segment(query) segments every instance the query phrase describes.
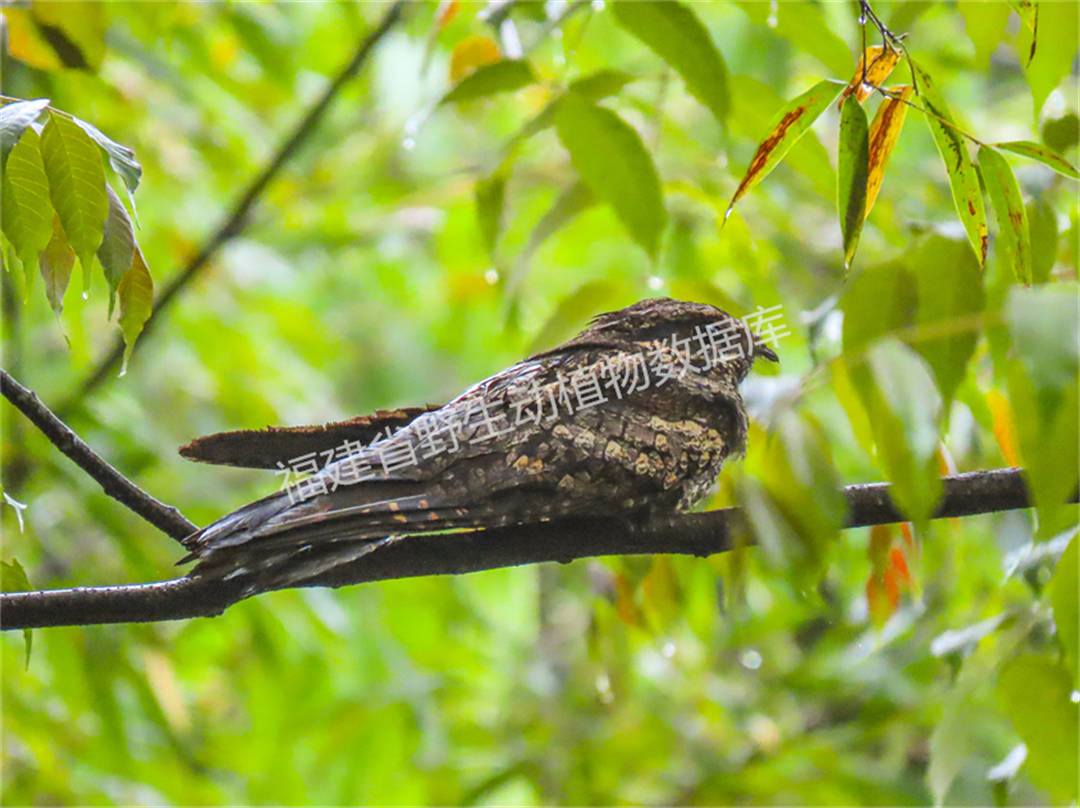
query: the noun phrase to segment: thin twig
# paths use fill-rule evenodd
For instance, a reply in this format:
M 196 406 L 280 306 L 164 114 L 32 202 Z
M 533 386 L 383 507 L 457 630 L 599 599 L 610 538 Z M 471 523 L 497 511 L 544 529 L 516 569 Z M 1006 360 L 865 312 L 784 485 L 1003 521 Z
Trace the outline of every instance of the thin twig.
M 377 27 L 368 34 L 354 55 L 299 122 L 268 163 L 237 200 L 228 214 L 195 257 L 169 282 L 153 305 L 150 317 L 145 324 L 141 336 L 143 342 L 166 308 L 208 264 L 213 255 L 227 242 L 241 233 L 249 223 L 249 213 L 259 197 L 316 127 L 329 106 L 344 86 L 362 67 L 374 47 L 400 18 L 405 4 L 404 0 L 397 0 L 387 12 Z M 59 406 L 58 411 L 64 418 L 88 395 L 109 377 L 123 358 L 124 346 L 122 339 L 117 338 L 108 353 L 80 385 L 73 397 Z
M 437 574 L 460 574 L 496 568 L 553 561 L 565 562 L 594 556 L 669 553 L 703 556 L 732 550 L 746 536 L 744 517 L 739 509 L 731 508 L 703 513 L 678 514 L 646 523 L 596 518 L 579 518 L 485 530 L 409 537 L 322 576 L 309 585 L 333 586 Z M 122 622 L 145 622 L 217 615 L 242 598 L 238 583 L 186 577 L 152 584 L 13 593 L 0 596 L 0 629 Z M 1029 507 L 1031 503 L 1020 469 L 997 469 L 943 478 L 944 496 L 933 518 L 954 517 Z M 888 483 L 847 486 L 843 492 L 849 506 L 845 528 L 891 523 L 905 519 L 890 498 Z
M 0 393 L 25 415 L 55 446 L 102 486 L 106 493 L 173 538 L 180 540 L 199 529 L 183 515 L 180 511 L 159 501 L 136 486 L 96 453 L 40 401 L 34 393 L 20 384 L 5 371 L 0 368 Z

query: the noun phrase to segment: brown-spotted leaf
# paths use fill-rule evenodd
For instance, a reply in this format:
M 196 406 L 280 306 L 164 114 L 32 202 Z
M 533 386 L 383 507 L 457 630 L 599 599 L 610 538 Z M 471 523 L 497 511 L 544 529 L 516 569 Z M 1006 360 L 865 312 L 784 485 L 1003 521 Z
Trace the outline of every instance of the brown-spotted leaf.
M 881 187 L 885 170 L 897 141 L 907 113 L 908 102 L 914 91 L 913 85 L 903 85 L 890 88 L 891 96 L 882 100 L 869 129 L 869 165 L 866 201 L 866 216 L 870 213 Z
M 826 79 L 818 83 L 788 104 L 774 119 L 766 138 L 759 146 L 725 213 L 725 220 L 730 214 L 736 202 L 775 168 L 791 148 L 833 101 L 842 89 L 835 81 Z
M 992 144 L 995 148 L 1012 152 L 1041 162 L 1062 175 L 1080 180 L 1080 174 L 1074 166 L 1056 152 L 1040 144 L 1028 141 L 1014 141 Z
M 993 204 L 1000 234 L 999 243 L 1004 251 L 1018 281 L 1029 286 L 1032 281 L 1032 268 L 1030 231 L 1023 199 L 1015 176 L 1006 159 L 992 147 L 982 146 L 978 153 L 978 161 L 986 188 Z
M 955 125 L 944 99 L 931 79 L 924 71 L 912 62 L 918 77 L 919 87 L 925 112 L 924 116 L 946 168 L 955 206 L 981 268 L 985 266 L 988 244 L 988 229 L 984 203 L 976 170 L 963 136 Z
M 859 102 L 865 100 L 873 90 L 884 82 L 894 69 L 901 55 L 901 51 L 883 46 L 872 46 L 867 48 L 857 64 L 855 72 L 850 82 L 844 89 L 838 103 L 838 108 L 842 108 L 843 103 L 850 94 L 855 94 Z M 865 65 L 865 77 L 863 73 Z

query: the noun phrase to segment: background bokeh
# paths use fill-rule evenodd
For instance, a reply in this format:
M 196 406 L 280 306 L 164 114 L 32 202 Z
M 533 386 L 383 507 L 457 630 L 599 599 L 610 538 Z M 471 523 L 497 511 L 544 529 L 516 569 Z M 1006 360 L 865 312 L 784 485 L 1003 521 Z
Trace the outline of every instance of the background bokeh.
M 808 509 L 836 484 L 888 479 L 878 435 L 860 434 L 858 398 L 837 363 L 854 322 L 888 321 L 898 298 L 866 279 L 891 261 L 914 273 L 923 307 L 952 266 L 971 260 L 930 129 L 911 111 L 848 277 L 842 264 L 835 184 L 838 115 L 831 109 L 721 226 L 728 201 L 777 109 L 823 77 L 850 79 L 861 43 L 855 4 L 692 2 L 728 67 L 731 111 L 723 124 L 686 90 L 681 77 L 594 3 L 514 3 L 497 31 L 484 3 L 413 3 L 258 202 L 241 234 L 227 243 L 136 347 L 128 372 L 83 395 L 79 386 L 114 339 L 100 273 L 86 301 L 72 288 L 58 319 L 37 284 L 23 302 L 5 273 L 3 364 L 127 476 L 201 525 L 279 486 L 274 474 L 188 464 L 175 448 L 209 431 L 333 421 L 382 407 L 443 402 L 473 382 L 573 333 L 593 314 L 658 294 L 714 303 L 736 314 L 781 303 L 788 327 L 779 372 L 750 379 L 745 392 L 755 418 L 749 457 L 731 464 L 713 505 L 749 500 L 788 519 L 765 547 L 712 558 L 630 557 L 258 596 L 211 620 L 35 631 L 28 665 L 18 631 L 1 638 L 4 804 L 605 804 L 626 803 L 879 804 L 1067 802 L 1069 769 L 1030 745 L 1018 774 L 1005 758 L 1026 738 L 1016 722 L 1016 658 L 1058 666 L 1061 658 L 1045 587 L 1076 522 L 1075 512 L 993 514 L 921 525 L 914 541 L 784 512 L 782 505 Z M 21 98 L 45 97 L 135 150 L 145 172 L 138 192 L 138 239 L 159 287 L 191 258 L 387 7 L 378 3 L 119 3 L 9 8 L 2 92 Z M 1039 445 L 1068 469 L 1076 420 L 1017 402 L 1016 360 L 1014 311 L 1047 310 L 1039 350 L 1069 354 L 1077 267 L 1077 184 L 1036 162 L 1015 159 L 1043 282 L 1022 291 L 993 242 L 973 356 L 938 431 L 941 472 L 1007 466 Z M 874 7 L 936 81 L 961 126 L 984 141 L 1041 140 L 1077 162 L 1076 4 L 1042 3 L 1044 61 L 1025 66 L 1030 34 L 1006 3 L 880 3 Z M 35 588 L 153 581 L 175 576 L 183 549 L 110 499 L 4 403 L 4 492 L 28 506 L 21 516 L 3 506 L 3 560 L 19 559 Z M 578 176 L 552 127 L 523 140 L 506 165 L 507 143 L 569 81 L 602 69 L 623 70 L 635 79 L 603 102 L 637 130 L 659 172 L 670 219 L 656 260 L 635 244 L 609 206 L 590 206 L 533 249 L 537 223 Z M 436 107 L 470 36 L 511 52 L 515 34 L 539 78 L 518 92 Z M 508 170 L 501 233 L 491 255 L 478 228 L 475 187 L 502 165 Z M 901 549 L 912 576 L 895 603 L 876 604 L 868 545 Z M 66 68 L 36 31 L 46 17 L 91 57 L 88 68 Z M 1035 677 L 1024 709 L 1039 721 L 1077 722 Z M 808 480 L 792 473 L 799 456 L 827 460 Z

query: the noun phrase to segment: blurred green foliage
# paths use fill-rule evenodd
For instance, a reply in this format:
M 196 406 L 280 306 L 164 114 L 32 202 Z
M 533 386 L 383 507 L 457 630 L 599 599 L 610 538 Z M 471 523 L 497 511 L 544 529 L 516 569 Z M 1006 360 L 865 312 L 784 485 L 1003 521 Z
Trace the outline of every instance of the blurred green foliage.
M 1077 484 L 1077 184 L 1022 151 L 1006 156 L 1026 208 L 1032 287 L 1018 285 L 1017 236 L 1001 236 L 993 214 L 985 270 L 969 245 L 931 129 L 911 109 L 846 278 L 835 188 L 839 116 L 834 103 L 724 222 L 725 211 L 778 110 L 823 79 L 850 80 L 862 45 L 854 4 L 749 2 L 615 9 L 594 3 L 413 3 L 263 195 L 240 236 L 227 242 L 138 345 L 127 373 L 82 396 L 79 388 L 112 337 L 105 273 L 91 275 L 88 300 L 71 291 L 57 320 L 42 293 L 22 297 L 15 245 L 4 252 L 3 366 L 50 404 L 69 401 L 69 423 L 121 471 L 201 524 L 277 487 L 272 475 L 186 464 L 174 449 L 208 431 L 335 420 L 381 407 L 444 401 L 474 381 L 573 333 L 592 314 L 659 293 L 713 303 L 738 314 L 782 303 L 787 328 L 779 375 L 754 375 L 744 388 L 754 419 L 747 459 L 730 464 L 713 505 L 744 504 L 763 547 L 705 559 L 629 557 L 259 596 L 213 620 L 36 631 L 28 668 L 19 632 L 2 636 L 4 804 L 452 804 L 491 803 L 1032 804 L 1076 801 L 1076 545 L 1077 507 L 1060 505 Z M 195 4 L 124 3 L 5 6 L 4 95 L 46 99 L 134 150 L 143 167 L 135 235 L 159 287 L 176 277 L 387 8 L 377 3 Z M 880 3 L 874 10 L 905 42 L 962 129 L 986 143 L 1032 141 L 1076 164 L 1076 4 L 1024 3 Z M 28 508 L 3 507 L 4 561 L 17 557 L 35 588 L 104 584 L 171 578 L 182 549 L 115 504 L 4 403 L 3 494 Z M 930 513 L 940 472 L 1025 464 L 1039 509 L 917 524 L 913 542 L 891 529 L 838 531 L 836 484 L 887 479 L 915 517 Z

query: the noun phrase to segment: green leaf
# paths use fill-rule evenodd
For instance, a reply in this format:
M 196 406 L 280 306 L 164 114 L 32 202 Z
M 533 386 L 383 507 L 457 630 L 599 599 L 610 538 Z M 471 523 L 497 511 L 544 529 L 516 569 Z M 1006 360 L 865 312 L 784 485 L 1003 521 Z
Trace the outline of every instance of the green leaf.
M 940 496 L 941 485 L 936 463 L 942 402 L 930 370 L 914 352 L 895 339 L 886 338 L 868 350 L 866 366 L 853 369 L 853 381 L 865 404 L 871 424 L 881 466 L 892 485 L 891 494 L 899 509 L 913 521 L 918 522 L 928 519 Z
M 581 77 L 569 83 L 569 90 L 585 98 L 594 101 L 616 94 L 627 84 L 635 81 L 637 77 L 622 71 L 610 69 L 603 69 Z
M 865 217 L 869 168 L 869 148 L 867 119 L 859 100 L 853 92 L 843 102 L 839 129 L 837 185 L 837 206 L 841 227 L 845 270 L 849 269 L 856 249 Z
M 865 269 L 854 276 L 841 302 L 844 317 L 843 322 L 842 341 L 845 354 L 852 357 L 875 340 L 891 332 L 907 327 L 915 321 L 917 305 L 915 281 L 902 262 L 895 261 Z
M 1037 16 L 1037 31 L 1031 31 L 1026 25 L 1017 39 L 1017 45 L 1021 55 L 1021 62 L 1032 90 L 1035 118 L 1039 117 L 1046 99 L 1069 73 L 1078 51 L 1078 30 L 1076 4 L 1069 2 L 1042 2 L 1033 5 Z
M 979 148 L 978 159 L 985 186 L 993 204 L 998 224 L 1000 244 L 1017 280 L 1025 285 L 1032 281 L 1030 232 L 1023 200 L 1018 183 L 1006 159 L 991 147 L 984 146 Z
M 1080 752 L 1078 745 L 1078 728 L 1080 724 L 1080 706 L 1069 699 L 1072 689 L 1068 672 L 1061 665 L 1046 657 L 1029 654 L 1023 654 L 1010 661 L 1001 672 L 997 686 L 997 694 L 1009 719 L 1028 749 L 1028 756 L 1024 766 L 1032 782 L 1047 791 L 1055 800 L 1063 803 L 1077 800 Z
M 1080 606 L 1080 538 L 1074 535 L 1064 553 L 1059 560 L 1049 587 L 1049 599 L 1053 610 L 1057 633 L 1066 666 L 1072 674 L 1073 687 L 1080 690 Z
M 1030 141 L 1012 141 L 992 144 L 996 148 L 1012 152 L 1041 162 L 1062 175 L 1075 179 L 1080 179 L 1080 172 L 1059 154 L 1044 146 Z
M 1057 216 L 1051 205 L 1043 197 L 1036 197 L 1030 201 L 1026 207 L 1026 217 L 1029 223 L 1032 252 L 1032 281 L 1037 284 L 1042 284 L 1048 281 L 1057 257 L 1059 238 Z
M 119 324 L 123 334 L 125 346 L 121 375 L 126 373 L 127 363 L 136 340 L 151 313 L 153 300 L 153 281 L 140 249 L 136 246 L 130 269 L 120 282 L 117 291 L 119 302 Z
M 975 47 L 975 67 L 985 70 L 989 67 L 990 57 L 1005 37 L 1007 23 L 1010 16 L 1010 9 L 1007 4 L 1000 2 L 985 2 L 985 0 L 958 0 L 957 9 L 964 18 L 967 33 Z
M 15 145 L 21 138 L 24 132 L 49 104 L 50 100 L 46 98 L 19 101 L 0 107 L 0 153 L 5 161 Z
M 985 297 L 979 269 L 966 243 L 933 235 L 913 251 L 908 260 L 909 266 L 916 279 L 918 302 L 919 337 L 912 341 L 912 346 L 932 368 L 947 412 L 957 388 L 964 379 L 968 363 L 974 353 L 980 331 L 976 322 L 965 328 L 963 321 L 983 311 Z M 922 338 L 923 333 L 930 334 L 940 332 L 941 336 Z
M 1060 390 L 1080 374 L 1080 326 L 1076 304 L 1077 292 L 1075 285 L 1056 284 L 1027 289 L 1013 288 L 1006 303 L 1004 314 L 1016 353 L 1028 368 L 1032 380 L 1039 389 L 1049 391 Z
M 68 286 L 76 255 L 68 243 L 61 226 L 59 216 L 54 216 L 50 241 L 39 255 L 40 270 L 45 283 L 46 295 L 52 309 L 58 317 L 62 311 L 64 295 Z
M 1070 112 L 1060 117 L 1045 120 L 1041 130 L 1041 140 L 1052 152 L 1057 154 L 1064 153 L 1080 145 L 1080 117 L 1074 112 Z M 1073 169 L 1070 163 L 1069 168 Z
M 560 140 L 570 153 L 572 164 L 587 186 L 602 200 L 611 205 L 632 236 L 652 258 L 656 257 L 662 232 L 667 220 L 659 178 L 650 156 L 636 131 L 613 112 L 569 93 L 561 100 L 556 115 L 556 127 Z
M 52 239 L 55 214 L 49 199 L 49 188 L 40 150 L 40 136 L 32 129 L 28 129 L 9 155 L 3 178 L 3 197 L 0 212 L 3 231 L 10 241 L 23 264 L 28 290 L 38 269 L 38 255 Z
M 589 319 L 600 311 L 617 308 L 622 304 L 627 292 L 623 284 L 601 279 L 586 282 L 560 301 L 555 310 L 542 327 L 530 344 L 527 353 L 532 354 L 551 348 L 576 333 Z
M 41 135 L 41 152 L 46 173 L 48 177 L 51 201 L 58 215 L 68 242 L 78 258 L 83 271 L 85 289 L 89 288 L 93 256 L 103 238 L 104 225 L 109 209 L 103 162 L 100 153 L 92 140 L 78 125 L 60 115 L 50 114 Z
M 519 89 L 535 81 L 536 77 L 530 65 L 524 60 L 503 60 L 489 64 L 483 65 L 457 83 L 440 101 L 439 105 L 469 101 Z
M 579 180 L 562 191 L 550 209 L 545 212 L 531 233 L 527 245 L 519 256 L 514 269 L 513 275 L 507 284 L 507 297 L 513 297 L 524 279 L 533 255 L 549 237 L 572 221 L 584 211 L 596 203 L 596 196 Z
M 135 248 L 135 241 L 132 224 L 121 200 L 111 188 L 107 187 L 109 206 L 109 213 L 105 223 L 103 240 L 96 253 L 101 263 L 110 288 L 110 317 L 114 294 L 118 285 L 131 266 Z
M 619 0 L 611 5 L 613 17 L 621 26 L 640 40 L 671 66 L 685 81 L 688 92 L 710 109 L 716 119 L 723 123 L 730 112 L 730 98 L 728 90 L 727 69 L 706 28 L 689 7 L 674 0 Z
M 498 171 L 490 177 L 477 182 L 475 192 L 475 199 L 478 221 L 484 246 L 489 256 L 494 258 L 497 240 L 500 232 L 504 206 L 506 179 L 506 174 L 502 171 Z
M 955 206 L 981 268 L 985 266 L 988 243 L 988 230 L 984 204 L 976 171 L 963 136 L 957 130 L 943 98 L 930 77 L 920 68 L 916 67 L 922 99 L 928 113 L 924 116 L 946 168 Z
M 833 31 L 826 19 L 821 5 L 813 3 L 791 2 L 766 3 L 759 0 L 740 0 L 735 4 L 745 12 L 755 24 L 767 28 L 770 34 L 775 34 L 788 40 L 798 49 L 816 57 L 832 74 L 845 75 L 850 71 L 853 60 L 847 43 Z
M 25 571 L 17 559 L 13 558 L 11 562 L 0 561 L 0 592 L 9 593 L 31 591 L 32 589 Z M 28 629 L 23 629 L 25 652 L 25 667 L 28 668 L 32 646 L 32 631 Z
M 725 215 L 726 220 L 736 202 L 775 168 L 792 147 L 841 92 L 845 85 L 831 80 L 823 80 L 785 106 L 774 118 L 768 129 L 768 134 L 758 147 L 744 176 L 730 202 Z
M 139 184 L 142 173 L 142 166 L 135 158 L 135 151 L 127 146 L 117 143 L 105 135 L 92 124 L 70 115 L 72 122 L 79 126 L 96 143 L 104 150 L 114 171 L 122 178 L 129 195 L 133 194 Z

